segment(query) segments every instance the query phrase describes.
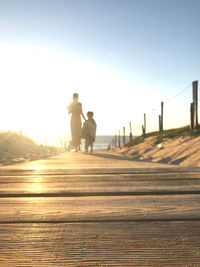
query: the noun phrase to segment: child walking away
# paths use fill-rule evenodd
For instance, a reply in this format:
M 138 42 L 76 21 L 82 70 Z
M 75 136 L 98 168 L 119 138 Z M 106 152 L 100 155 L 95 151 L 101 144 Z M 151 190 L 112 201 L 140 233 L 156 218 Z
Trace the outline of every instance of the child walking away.
M 92 153 L 93 151 L 93 144 L 95 141 L 96 134 L 96 130 L 97 126 L 95 120 L 93 118 L 93 112 L 89 111 L 87 114 L 88 119 L 84 122 L 82 132 L 82 136 L 85 140 L 85 151 L 88 152 L 88 149 L 90 145 L 91 151 Z

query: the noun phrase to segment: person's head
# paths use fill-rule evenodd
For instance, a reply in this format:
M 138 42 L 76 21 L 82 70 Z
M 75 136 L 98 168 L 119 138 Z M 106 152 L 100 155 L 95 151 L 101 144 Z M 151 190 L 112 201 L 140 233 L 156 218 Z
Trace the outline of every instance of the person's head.
M 77 93 L 74 93 L 73 96 L 73 100 L 78 100 L 78 96 L 79 97 Z
M 88 111 L 87 114 L 88 119 L 92 119 L 94 114 L 92 111 Z

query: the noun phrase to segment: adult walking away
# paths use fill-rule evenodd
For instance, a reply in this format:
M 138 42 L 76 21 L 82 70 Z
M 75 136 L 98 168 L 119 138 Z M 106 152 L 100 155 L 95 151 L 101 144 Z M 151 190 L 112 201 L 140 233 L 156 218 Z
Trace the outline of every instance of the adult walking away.
M 81 115 L 85 121 L 86 120 L 82 110 L 82 105 L 79 101 L 78 103 L 78 97 L 79 97 L 77 93 L 74 93 L 73 96 L 73 102 L 71 103 L 70 104 L 67 109 L 68 109 L 68 114 L 72 114 L 71 117 L 71 132 L 72 142 L 72 146 L 75 147 L 76 151 L 80 150 L 81 136 Z

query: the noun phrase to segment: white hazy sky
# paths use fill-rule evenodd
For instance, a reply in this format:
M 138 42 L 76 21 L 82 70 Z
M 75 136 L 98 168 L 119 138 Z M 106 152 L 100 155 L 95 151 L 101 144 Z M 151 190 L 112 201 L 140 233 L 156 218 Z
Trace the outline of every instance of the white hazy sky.
M 134 134 L 140 134 L 143 121 L 143 112 L 147 113 L 147 131 L 158 130 L 158 116 L 160 112 L 160 102 L 164 100 L 164 127 L 168 128 L 189 124 L 189 105 L 192 99 L 190 87 L 174 99 L 170 100 L 200 76 L 200 66 L 199 49 L 200 37 L 198 33 L 200 22 L 199 16 L 200 4 L 199 0 L 64 0 L 34 0 L 22 1 L 0 0 L 0 88 L 1 92 L 0 105 L 1 118 L 0 129 L 21 130 L 32 137 L 57 136 L 70 135 L 69 124 L 70 120 L 66 108 L 71 101 L 73 92 L 79 93 L 85 115 L 88 110 L 93 110 L 98 126 L 98 134 L 112 135 L 132 121 Z

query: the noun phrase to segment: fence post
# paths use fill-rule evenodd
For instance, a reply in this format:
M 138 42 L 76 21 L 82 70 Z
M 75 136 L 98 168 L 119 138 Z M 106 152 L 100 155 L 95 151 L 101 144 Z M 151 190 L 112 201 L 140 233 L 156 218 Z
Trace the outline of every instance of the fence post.
M 142 126 L 142 131 L 143 139 L 145 136 L 145 130 L 143 124 Z
M 115 141 L 116 140 L 112 139 L 112 148 L 114 148 Z
M 146 114 L 144 112 L 144 120 L 143 133 L 143 137 L 145 137 L 146 131 Z
M 129 122 L 130 128 L 130 143 L 132 140 L 132 128 L 131 121 Z
M 115 149 L 117 146 L 117 135 L 115 135 Z
M 159 128 L 159 134 L 161 134 L 161 115 L 158 116 Z
M 163 134 L 163 102 L 161 102 L 161 112 L 160 125 L 160 133 Z
M 193 87 L 193 119 L 194 129 L 198 129 L 198 81 L 193 81 L 192 85 Z
M 125 127 L 123 127 L 123 146 L 125 146 Z
M 120 131 L 119 129 L 119 134 L 118 143 L 119 149 L 121 147 L 120 138 L 121 138 L 120 135 Z
M 190 130 L 194 130 L 194 105 L 192 102 L 190 105 Z

